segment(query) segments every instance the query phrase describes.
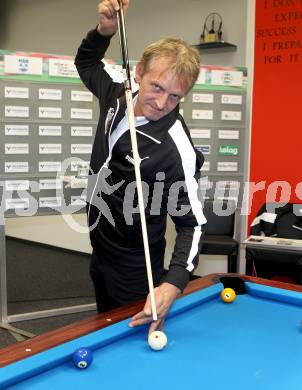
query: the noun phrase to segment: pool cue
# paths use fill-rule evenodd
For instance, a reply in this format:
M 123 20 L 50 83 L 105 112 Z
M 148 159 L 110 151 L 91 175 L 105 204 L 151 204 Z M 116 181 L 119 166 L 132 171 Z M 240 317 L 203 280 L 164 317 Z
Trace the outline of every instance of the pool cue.
M 151 305 L 152 316 L 154 322 L 158 319 L 157 315 L 155 298 L 153 280 L 151 263 L 145 214 L 140 168 L 140 157 L 138 151 L 134 111 L 131 83 L 131 79 L 127 45 L 124 16 L 121 1 L 118 2 L 120 7 L 117 15 L 120 44 L 121 53 L 123 64 L 123 70 L 125 91 L 128 119 L 134 163 L 135 174 L 138 196 L 138 201 L 142 231 L 147 274 Z

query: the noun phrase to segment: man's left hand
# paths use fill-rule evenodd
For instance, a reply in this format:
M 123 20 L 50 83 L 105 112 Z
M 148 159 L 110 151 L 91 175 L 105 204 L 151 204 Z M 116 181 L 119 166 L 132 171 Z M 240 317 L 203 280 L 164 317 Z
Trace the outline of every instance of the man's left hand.
M 142 311 L 133 316 L 131 321 L 129 324 L 130 327 L 133 327 L 149 323 L 151 323 L 149 330 L 149 334 L 156 330 L 163 330 L 164 320 L 171 306 L 176 298 L 180 294 L 180 290 L 175 286 L 169 283 L 163 283 L 158 287 L 154 289 L 155 298 L 157 315 L 158 319 L 155 321 L 153 321 L 151 306 L 150 293 L 148 296 L 144 307 Z

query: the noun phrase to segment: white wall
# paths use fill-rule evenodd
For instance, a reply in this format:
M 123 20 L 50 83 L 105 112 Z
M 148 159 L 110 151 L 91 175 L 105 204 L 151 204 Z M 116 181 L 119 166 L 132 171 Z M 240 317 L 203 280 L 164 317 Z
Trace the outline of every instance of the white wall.
M 35 242 L 42 243 L 76 251 L 87 253 L 91 253 L 91 248 L 85 214 L 75 214 L 71 216 L 54 215 L 50 216 L 42 216 L 6 218 L 5 223 L 5 234 L 12 237 L 23 239 Z
M 181 37 L 192 44 L 199 44 L 205 18 L 210 12 L 219 12 L 223 19 L 223 39 L 239 46 L 236 52 L 208 54 L 202 54 L 202 63 L 207 64 L 213 64 L 245 66 L 246 32 L 246 22 L 247 2 L 240 0 L 132 0 L 127 17 L 127 29 L 129 52 L 130 58 L 138 60 L 145 45 L 165 35 L 175 35 Z M 98 0 L 1 0 L 0 25 L 0 49 L 34 51 L 57 54 L 65 54 L 74 55 L 81 40 L 89 29 L 95 28 L 97 21 L 96 8 Z M 115 39 L 108 53 L 108 58 L 118 59 L 120 55 L 118 40 Z

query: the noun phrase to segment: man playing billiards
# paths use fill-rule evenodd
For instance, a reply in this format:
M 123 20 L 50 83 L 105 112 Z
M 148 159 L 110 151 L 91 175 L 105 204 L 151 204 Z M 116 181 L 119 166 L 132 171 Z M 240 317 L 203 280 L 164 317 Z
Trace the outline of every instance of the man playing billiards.
M 124 94 L 123 75 L 103 60 L 111 39 L 118 29 L 117 20 L 118 0 L 104 0 L 98 5 L 99 25 L 89 32 L 79 47 L 75 61 L 80 77 L 88 89 L 99 99 L 100 113 L 91 159 L 87 193 L 87 209 L 91 242 L 93 249 L 90 271 L 95 289 L 98 311 L 103 312 L 126 304 L 147 297 L 144 309 L 133 317 L 130 326 L 134 326 L 151 323 L 150 332 L 163 327 L 164 319 L 177 295 L 181 293 L 188 283 L 190 275 L 197 265 L 202 226 L 206 221 L 197 194 L 200 171 L 203 161 L 203 155 L 195 150 L 187 128 L 179 112 L 179 103 L 192 87 L 199 75 L 200 63 L 198 52 L 180 39 L 166 38 L 152 44 L 146 48 L 135 70 L 135 85 L 133 89 L 133 100 L 141 174 L 144 192 L 146 222 L 148 234 L 158 320 L 153 322 L 150 303 L 140 219 L 138 211 L 133 159 Z M 177 234 L 175 246 L 167 275 L 163 278 L 163 267 L 165 247 L 165 234 L 167 215 L 171 217 L 176 227 Z M 128 8 L 129 0 L 121 0 L 124 11 Z

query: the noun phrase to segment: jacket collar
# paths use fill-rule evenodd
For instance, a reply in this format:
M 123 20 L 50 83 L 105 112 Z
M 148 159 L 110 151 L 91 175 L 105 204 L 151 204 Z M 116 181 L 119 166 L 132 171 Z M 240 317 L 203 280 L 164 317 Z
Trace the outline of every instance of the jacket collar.
M 168 131 L 178 118 L 179 110 L 179 105 L 177 105 L 174 110 L 159 120 L 157 121 L 150 121 L 144 125 L 138 126 L 139 129 L 152 137 L 156 138 L 158 141 L 162 141 L 167 135 Z M 126 111 L 126 102 L 125 95 L 118 98 L 119 104 L 119 108 L 112 127 L 113 131 L 124 116 Z M 137 94 L 138 90 L 133 95 L 134 98 Z

